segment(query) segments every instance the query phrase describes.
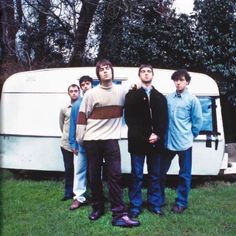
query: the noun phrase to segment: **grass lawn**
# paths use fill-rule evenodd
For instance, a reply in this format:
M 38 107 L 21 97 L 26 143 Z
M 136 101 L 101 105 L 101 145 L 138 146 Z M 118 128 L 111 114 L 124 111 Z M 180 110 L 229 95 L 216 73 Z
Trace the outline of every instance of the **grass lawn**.
M 209 236 L 236 235 L 236 181 L 216 180 L 206 181 L 199 183 L 191 190 L 189 202 L 189 208 L 181 215 L 177 215 L 170 212 L 171 204 L 174 200 L 175 196 L 175 191 L 171 188 L 167 188 L 167 196 L 168 204 L 164 209 L 166 217 L 160 218 L 149 212 L 145 208 L 139 218 L 142 226 L 130 229 L 115 227 L 111 226 L 111 213 L 109 210 L 109 203 L 106 204 L 106 214 L 96 222 L 92 222 L 88 219 L 88 215 L 91 209 L 89 205 L 81 207 L 80 209 L 73 211 L 69 211 L 71 200 L 64 202 L 60 201 L 63 195 L 63 182 L 60 180 L 34 180 L 27 178 L 15 178 L 10 172 L 1 170 L 1 230 L 0 235 L 7 236 L 69 236 L 73 235 L 84 236 L 114 235 L 131 236 L 150 236 L 154 235 L 167 236 L 202 236 L 200 235 Z M 128 203 L 127 192 L 127 188 L 124 188 L 125 203 Z M 146 198 L 146 189 L 143 189 L 143 194 L 145 200 Z

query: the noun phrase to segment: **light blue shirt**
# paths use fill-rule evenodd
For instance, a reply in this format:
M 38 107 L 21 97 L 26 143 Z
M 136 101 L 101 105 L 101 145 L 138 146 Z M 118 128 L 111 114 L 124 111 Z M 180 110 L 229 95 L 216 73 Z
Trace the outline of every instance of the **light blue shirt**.
M 80 98 L 75 102 L 73 104 L 71 110 L 70 118 L 69 135 L 69 143 L 72 149 L 77 150 L 79 150 L 79 152 L 85 152 L 85 149 L 80 145 L 79 144 L 76 140 L 76 128 L 78 116 L 79 111 L 82 98 Z
M 149 88 L 142 87 L 146 93 L 149 98 L 150 98 L 150 94 L 152 89 L 152 86 L 148 87 Z
M 184 93 L 178 94 L 175 92 L 168 95 L 167 98 L 168 109 L 169 123 L 168 129 L 166 137 L 166 145 L 167 149 L 175 151 L 183 151 L 189 149 L 193 144 L 193 140 L 199 133 L 201 129 L 202 125 L 202 109 L 199 100 L 193 95 L 188 92 L 188 89 L 185 89 Z

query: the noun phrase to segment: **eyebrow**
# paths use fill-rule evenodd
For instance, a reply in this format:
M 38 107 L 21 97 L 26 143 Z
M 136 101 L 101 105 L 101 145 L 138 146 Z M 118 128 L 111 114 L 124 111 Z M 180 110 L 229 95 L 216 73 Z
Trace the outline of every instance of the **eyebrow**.
M 146 71 L 153 71 L 149 68 L 145 69 L 141 69 L 141 72 Z
M 179 78 L 175 78 L 174 81 L 181 80 L 186 80 L 186 78 L 178 77 Z
M 106 68 L 110 68 L 110 66 L 108 65 L 101 65 L 99 68 L 100 70 Z
M 90 83 L 90 81 L 85 81 L 80 84 L 83 84 Z

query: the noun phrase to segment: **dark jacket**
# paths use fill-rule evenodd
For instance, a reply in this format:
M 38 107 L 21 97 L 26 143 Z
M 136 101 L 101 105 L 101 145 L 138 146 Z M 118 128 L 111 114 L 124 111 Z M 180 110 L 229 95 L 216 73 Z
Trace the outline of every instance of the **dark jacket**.
M 163 151 L 164 147 L 164 137 L 166 132 L 168 119 L 167 106 L 167 102 L 165 96 L 159 92 L 153 87 L 150 94 L 150 103 L 146 91 L 142 88 L 135 90 L 130 90 L 127 94 L 125 100 L 125 120 L 128 127 L 128 152 L 135 154 L 146 154 L 157 153 Z M 153 144 L 149 144 L 148 140 L 152 132 L 160 137 L 160 140 Z

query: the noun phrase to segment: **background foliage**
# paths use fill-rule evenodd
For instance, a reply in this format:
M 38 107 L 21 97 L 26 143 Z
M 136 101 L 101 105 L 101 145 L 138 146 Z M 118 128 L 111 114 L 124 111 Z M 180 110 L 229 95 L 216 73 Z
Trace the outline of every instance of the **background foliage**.
M 202 72 L 211 75 L 219 85 L 222 98 L 224 116 L 226 127 L 232 117 L 236 118 L 236 39 L 236 5 L 235 0 L 222 1 L 218 0 L 194 0 L 194 11 L 190 15 L 182 14 L 178 15 L 172 7 L 174 0 L 99 0 L 0 0 L 0 28 L 1 32 L 0 49 L 1 83 L 11 74 L 17 71 L 51 67 L 94 65 L 99 58 L 109 58 L 117 66 L 137 66 L 144 62 L 151 63 L 154 67 L 158 67 L 171 69 L 186 68 L 190 71 Z M 236 140 L 236 128 L 225 127 L 226 131 L 235 130 L 228 135 L 228 141 Z

